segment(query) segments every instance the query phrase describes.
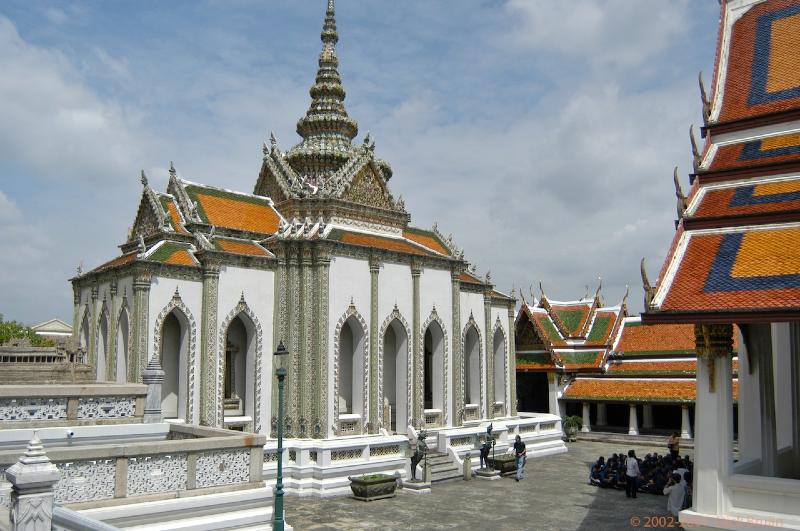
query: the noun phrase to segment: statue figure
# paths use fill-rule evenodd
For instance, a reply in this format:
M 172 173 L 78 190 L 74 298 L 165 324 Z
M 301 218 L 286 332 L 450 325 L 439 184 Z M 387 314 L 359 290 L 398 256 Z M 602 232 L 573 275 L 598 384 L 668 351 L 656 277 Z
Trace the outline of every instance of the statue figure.
M 411 466 L 412 480 L 416 482 L 416 467 L 425 456 L 427 452 L 427 445 L 425 441 L 427 434 L 425 430 L 421 430 L 418 434 L 418 439 L 415 451 L 411 458 Z
M 487 428 L 487 434 L 486 439 L 480 450 L 480 468 L 485 470 L 488 466 L 488 457 L 489 453 L 493 448 L 495 444 L 495 441 L 492 435 L 493 426 L 491 422 Z

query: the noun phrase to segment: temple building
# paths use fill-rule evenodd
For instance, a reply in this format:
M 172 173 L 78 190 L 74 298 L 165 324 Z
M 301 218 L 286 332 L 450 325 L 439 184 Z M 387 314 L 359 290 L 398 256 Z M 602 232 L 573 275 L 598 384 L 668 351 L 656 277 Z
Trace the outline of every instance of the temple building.
M 594 430 L 623 432 L 631 435 L 679 432 L 683 438 L 692 439 L 696 391 L 695 378 L 697 361 L 693 326 L 685 324 L 642 325 L 641 318 L 628 316 L 627 296 L 616 306 L 604 306 L 599 287 L 594 296 L 572 301 L 551 301 L 543 292 L 530 303 L 524 299 L 515 321 L 515 330 L 518 409 L 527 412 L 549 412 L 560 416 L 577 415 L 582 417 L 582 432 Z M 734 359 L 734 393 L 738 389 Z
M 797 250 L 800 231 L 800 1 L 722 0 L 715 68 L 710 92 L 706 92 L 701 80 L 704 144 L 701 149 L 693 139 L 694 168 L 687 197 L 676 178 L 679 217 L 674 238 L 654 286 L 643 272 L 645 292 L 644 324 L 685 323 L 693 325 L 698 359 L 695 434 L 695 466 L 693 506 L 679 514 L 682 525 L 698 529 L 735 529 L 800 528 L 800 286 L 800 259 Z M 733 408 L 737 392 L 731 375 L 738 371 L 738 412 Z M 733 354 L 734 334 L 739 338 L 738 368 Z M 738 416 L 738 454 L 734 454 L 733 435 Z
M 330 440 L 347 448 L 331 459 L 353 461 L 354 437 L 387 437 L 396 443 L 383 453 L 384 463 L 372 455 L 372 469 L 404 469 L 403 449 L 416 430 L 428 429 L 431 448 L 446 454 L 449 441 L 441 432 L 468 426 L 477 434 L 481 423 L 506 419 L 501 436 L 554 439 L 545 451 L 561 450 L 560 419 L 548 415 L 544 431 L 520 421 L 516 411 L 513 328 L 515 298 L 495 290 L 488 273 L 480 279 L 448 235 L 412 226 L 403 199 L 390 193 L 391 166 L 376 156 L 376 146 L 369 134 L 357 143 L 358 124 L 347 112 L 336 47 L 338 39 L 333 1 L 329 1 L 321 35 L 322 47 L 308 111 L 296 124 L 300 142 L 284 151 L 271 134 L 252 194 L 186 181 L 171 164 L 166 191 L 154 190 L 142 171 L 142 194 L 132 227 L 118 257 L 72 279 L 74 291 L 74 330 L 99 381 L 140 382 L 146 365 L 157 362 L 165 373 L 161 402 L 163 416 L 171 422 L 244 430 L 274 436 L 277 425 L 277 395 L 273 352 L 281 342 L 289 351 L 284 434 L 300 469 L 292 485 L 292 467 L 288 468 L 289 486 L 322 490 L 329 487 L 315 446 L 297 441 Z M 464 453 L 479 441 L 462 429 L 459 440 Z

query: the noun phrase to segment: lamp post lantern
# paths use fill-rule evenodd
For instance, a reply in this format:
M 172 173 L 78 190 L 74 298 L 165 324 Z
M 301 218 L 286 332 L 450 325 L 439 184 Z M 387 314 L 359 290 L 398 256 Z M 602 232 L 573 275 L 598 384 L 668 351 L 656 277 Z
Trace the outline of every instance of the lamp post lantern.
M 282 360 L 289 353 L 281 340 L 274 354 L 274 359 L 277 367 L 276 374 L 278 381 L 278 405 L 277 428 L 278 445 L 277 448 L 277 471 L 276 486 L 274 495 L 273 520 L 273 531 L 283 531 L 285 522 L 284 517 L 282 469 L 284 406 L 284 388 L 285 384 L 286 370 L 283 366 Z

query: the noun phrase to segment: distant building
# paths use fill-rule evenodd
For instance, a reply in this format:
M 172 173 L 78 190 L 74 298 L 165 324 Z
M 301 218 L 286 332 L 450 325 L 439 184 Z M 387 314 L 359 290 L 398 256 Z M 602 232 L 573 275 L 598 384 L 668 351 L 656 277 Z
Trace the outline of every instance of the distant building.
M 598 289 L 594 297 L 565 302 L 549 300 L 544 293 L 530 304 L 525 300 L 516 317 L 515 330 L 518 407 L 520 411 L 583 416 L 583 431 L 600 430 L 622 431 L 631 434 L 677 431 L 685 438 L 692 438 L 696 390 L 695 379 L 697 359 L 695 351 L 693 326 L 670 324 L 643 327 L 640 317 L 627 317 L 626 299 L 616 306 L 604 306 Z M 739 388 L 734 376 L 734 389 Z
M 59 319 L 52 319 L 32 326 L 30 327 L 37 335 L 54 340 L 64 340 L 64 338 L 69 338 L 74 331 L 70 325 Z

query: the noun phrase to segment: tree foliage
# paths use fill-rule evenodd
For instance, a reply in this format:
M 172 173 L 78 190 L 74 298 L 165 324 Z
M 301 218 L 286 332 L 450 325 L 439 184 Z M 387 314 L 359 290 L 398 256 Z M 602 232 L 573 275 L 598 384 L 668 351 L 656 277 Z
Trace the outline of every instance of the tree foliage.
M 0 315 L 0 345 L 6 344 L 15 339 L 29 339 L 31 346 L 37 347 L 52 346 L 53 342 L 46 338 L 39 336 L 30 328 L 16 321 L 5 321 L 2 314 Z

